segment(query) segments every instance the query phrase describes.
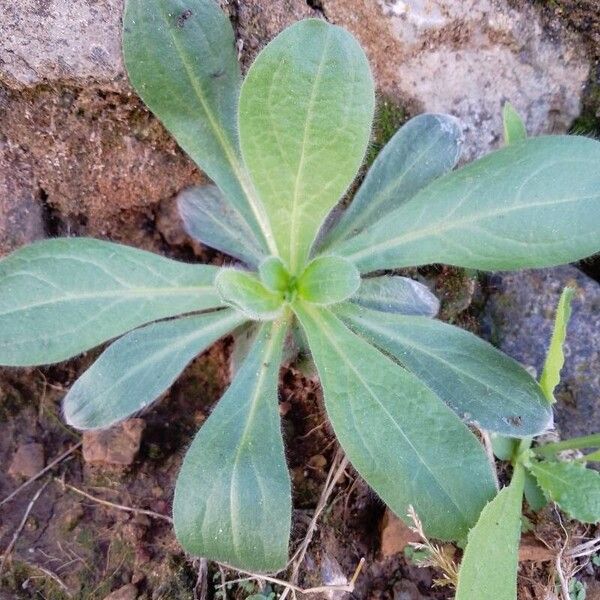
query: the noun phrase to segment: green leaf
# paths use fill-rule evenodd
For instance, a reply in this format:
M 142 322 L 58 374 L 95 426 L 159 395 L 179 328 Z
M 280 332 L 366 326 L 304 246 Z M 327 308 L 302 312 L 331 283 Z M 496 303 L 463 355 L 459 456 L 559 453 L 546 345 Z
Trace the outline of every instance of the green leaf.
M 547 353 L 543 370 L 540 379 L 540 385 L 548 401 L 552 404 L 556 401 L 553 394 L 554 390 L 560 381 L 560 372 L 564 364 L 564 357 L 563 346 L 566 338 L 568 322 L 571 314 L 571 304 L 575 291 L 573 288 L 565 287 L 562 293 L 558 303 L 550 345 Z
M 390 211 L 409 199 L 429 183 L 452 169 L 459 158 L 462 139 L 462 133 L 458 120 L 448 115 L 438 114 L 422 114 L 408 121 L 392 138 L 378 156 L 349 207 L 343 214 L 340 220 L 326 237 L 325 245 L 355 235 L 370 225 L 386 217 Z
M 492 433 L 490 437 L 493 453 L 499 459 L 505 461 L 512 461 L 519 448 L 520 440 L 514 438 Z
M 177 198 L 178 209 L 185 229 L 188 234 L 201 243 L 238 258 L 250 266 L 256 267 L 264 257 L 264 252 L 247 222 L 231 203 L 227 201 L 220 190 L 215 185 L 206 185 L 188 188 L 180 193 Z
M 112 344 L 74 384 L 64 400 L 63 411 L 67 423 L 79 429 L 91 429 L 108 427 L 146 407 L 168 389 L 190 361 L 214 342 L 245 321 L 245 316 L 230 310 L 222 310 L 207 314 L 192 316 L 151 324 L 128 333 Z
M 291 521 L 290 481 L 285 459 L 280 426 L 277 391 L 279 368 L 286 329 L 284 320 L 263 325 L 253 346 L 231 385 L 195 438 L 185 457 L 176 485 L 173 511 L 176 536 L 187 552 L 252 572 L 278 571 L 286 565 Z
M 595 253 L 600 249 L 600 142 L 578 136 L 546 136 L 511 144 L 437 180 L 424 188 L 409 201 L 357 236 L 337 245 L 335 252 L 352 260 L 362 272 L 440 262 L 470 268 L 490 270 L 542 267 L 571 262 Z
M 584 456 L 581 460 L 584 462 L 600 462 L 600 450 L 595 451 Z
M 284 292 L 288 291 L 291 281 L 291 277 L 281 259 L 275 256 L 271 256 L 262 261 L 259 267 L 259 275 L 262 282 L 267 288 L 273 291 Z
M 280 255 L 293 275 L 298 275 L 309 254 L 311 246 L 326 215 L 348 188 L 361 165 L 369 139 L 374 110 L 374 93 L 372 76 L 365 54 L 356 40 L 345 30 L 321 20 L 309 19 L 295 24 L 285 30 L 266 46 L 251 67 L 243 84 L 240 99 L 240 140 L 243 155 L 251 176 L 269 215 Z
M 361 283 L 360 275 L 354 265 L 345 259 L 335 256 L 320 256 L 310 262 L 298 280 L 297 285 L 298 294 L 305 300 L 315 304 L 326 305 L 338 303 L 354 295 Z
M 534 476 L 529 471 L 525 471 L 524 493 L 526 501 L 532 511 L 537 512 L 546 506 L 548 502 L 542 490 L 539 486 Z
M 254 320 L 272 320 L 281 314 L 284 300 L 283 294 L 274 292 L 266 288 L 254 274 L 233 269 L 222 269 L 218 274 L 215 280 L 215 284 L 224 302 L 243 312 L 246 316 Z
M 498 494 L 483 510 L 475 527 L 469 532 L 468 541 L 460 567 L 456 600 L 492 599 L 497 600 L 517 600 L 517 585 L 518 551 L 521 529 L 521 515 L 524 481 L 524 473 L 522 465 L 515 469 L 510 485 L 501 490 Z
M 217 269 L 207 265 L 193 265 L 176 262 L 151 253 L 112 243 L 86 238 L 66 238 L 39 242 L 23 248 L 0 261 L 0 364 L 18 366 L 55 363 L 67 359 L 136 327 L 152 321 L 185 313 L 220 307 L 222 303 L 213 284 Z
M 379 311 L 386 312 L 433 317 L 438 314 L 440 303 L 436 296 L 432 294 L 426 286 L 410 278 L 392 275 L 385 275 L 376 277 L 364 278 L 358 291 L 350 300 L 363 307 Z
M 527 133 L 525 125 L 520 116 L 510 102 L 506 102 L 503 107 L 503 118 L 504 140 L 505 144 L 510 144 L 527 139 Z
M 595 523 L 600 521 L 600 473 L 590 469 L 579 463 L 573 462 L 560 462 L 540 461 L 531 463 L 529 468 L 549 501 L 555 502 L 559 507 L 573 518 L 585 523 Z
M 567 450 L 593 448 L 600 447 L 600 433 L 572 438 L 556 442 L 547 443 L 536 447 L 533 449 L 536 455 L 546 457 L 552 457 L 558 453 Z
M 490 431 L 515 437 L 523 437 L 543 432 L 552 425 L 552 411 L 536 382 L 521 365 L 486 342 L 469 332 L 433 319 L 387 313 L 379 313 L 347 303 L 338 307 L 337 312 L 354 330 L 391 355 L 426 384 L 463 419 Z
M 495 488 L 488 460 L 482 447 L 472 433 L 438 397 L 412 375 L 346 327 L 329 310 L 298 302 L 294 309 L 307 335 L 323 388 L 327 413 L 337 437 L 353 465 L 365 480 L 400 518 L 406 518 L 409 505 L 413 505 L 427 532 L 433 537 L 449 540 L 464 538 L 485 504 L 494 494 Z
M 237 115 L 241 76 L 233 30 L 229 21 L 214 0 L 126 0 L 123 24 L 123 50 L 125 63 L 131 83 L 144 102 L 174 136 L 180 145 L 210 178 L 219 186 L 227 200 L 241 213 L 261 242 L 272 243 L 266 247 L 274 250 L 267 218 L 242 162 L 238 141 Z

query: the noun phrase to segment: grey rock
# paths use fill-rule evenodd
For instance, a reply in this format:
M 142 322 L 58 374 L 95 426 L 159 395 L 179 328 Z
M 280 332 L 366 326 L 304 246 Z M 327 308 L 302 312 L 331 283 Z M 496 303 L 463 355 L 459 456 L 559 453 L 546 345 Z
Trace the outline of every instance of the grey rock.
M 573 266 L 564 266 L 555 268 L 494 275 L 491 280 L 493 290 L 485 309 L 484 319 L 491 341 L 508 354 L 526 366 L 534 369 L 540 376 L 552 331 L 556 307 L 563 288 L 568 285 L 576 289 L 572 305 L 572 314 L 568 327 L 565 348 L 565 365 L 561 373 L 561 382 L 554 393 L 557 400 L 555 406 L 556 423 L 561 438 L 597 433 L 600 429 L 600 285 Z
M 42 83 L 51 83 L 56 81 L 84 83 L 89 80 L 113 89 L 122 85 L 124 73 L 120 49 L 120 28 L 123 0 L 18 0 L 0 0 L 0 81 L 13 88 L 29 87 Z
M 583 41 L 565 31 L 547 32 L 535 7 L 526 2 L 516 3 L 504 0 L 380 0 L 361 4 L 355 0 L 329 0 L 324 3 L 327 16 L 352 30 L 362 42 L 375 69 L 378 86 L 400 101 L 412 100 L 419 111 L 444 112 L 458 116 L 465 126 L 465 158 L 470 159 L 488 151 L 500 143 L 502 134 L 501 105 L 509 99 L 524 117 L 530 135 L 563 132 L 580 111 L 580 98 L 590 67 Z

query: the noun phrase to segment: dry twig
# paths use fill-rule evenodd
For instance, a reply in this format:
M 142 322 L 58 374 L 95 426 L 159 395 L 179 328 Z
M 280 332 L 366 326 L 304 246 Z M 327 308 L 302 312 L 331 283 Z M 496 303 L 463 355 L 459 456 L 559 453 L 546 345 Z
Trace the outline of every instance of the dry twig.
M 41 477 L 64 460 L 79 448 L 80 448 L 83 442 L 79 442 L 52 461 L 44 468 L 32 477 L 26 481 L 9 495 L 0 502 L 0 507 L 11 500 L 32 483 Z
M 173 520 L 168 516 L 149 510 L 132 507 L 119 504 L 108 501 L 94 496 L 72 485 L 68 484 L 57 478 L 54 479 L 65 488 L 70 490 L 90 500 L 108 507 L 120 510 L 149 516 L 149 517 L 166 521 L 172 524 Z
M 458 582 L 458 567 L 454 560 L 453 552 L 446 546 L 434 544 L 426 537 L 422 524 L 413 506 L 409 506 L 408 513 L 409 518 L 413 521 L 415 526 L 410 528 L 421 538 L 422 542 L 410 542 L 410 546 L 416 549 L 425 551 L 429 555 L 424 559 L 418 562 L 419 566 L 436 568 L 442 572 L 442 578 L 434 579 L 434 585 L 440 587 L 449 586 L 456 589 Z
M 48 480 L 39 488 L 28 505 L 22 519 L 14 533 L 12 538 L 3 555 L 0 565 L 0 575 L 3 573 L 5 565 L 9 558 L 20 535 L 35 504 L 44 490 L 48 485 L 50 480 Z

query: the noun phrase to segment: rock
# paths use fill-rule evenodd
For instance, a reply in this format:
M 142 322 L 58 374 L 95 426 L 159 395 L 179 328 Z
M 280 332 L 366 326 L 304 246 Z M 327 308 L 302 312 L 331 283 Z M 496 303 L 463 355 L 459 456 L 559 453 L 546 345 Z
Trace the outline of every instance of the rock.
M 13 456 L 8 469 L 8 474 L 14 478 L 28 478 L 32 477 L 41 471 L 45 464 L 44 449 L 42 445 L 38 443 L 26 443 L 18 446 L 17 450 Z
M 119 0 L 21 0 L 17 3 L 10 0 L 0 0 L 0 40 L 0 79 L 12 87 L 28 87 L 43 83 L 92 80 L 108 87 L 117 87 L 124 78 L 120 47 L 120 25 L 123 2 Z
M 501 134 L 501 104 L 509 99 L 524 117 L 530 134 L 564 131 L 580 111 L 580 99 L 590 66 L 583 40 L 560 28 L 550 34 L 545 31 L 539 13 L 531 3 L 506 0 L 438 0 L 434 3 L 418 0 L 328 0 L 322 4 L 328 19 L 351 30 L 365 47 L 381 90 L 398 100 L 400 104 L 412 104 L 419 111 L 448 112 L 460 118 L 465 126 L 466 142 L 464 155 L 469 158 L 482 154 L 498 144 Z
M 134 584 L 128 584 L 114 591 L 104 598 L 104 600 L 134 600 L 138 597 L 138 593 Z
M 143 419 L 133 418 L 105 430 L 97 430 L 85 431 L 83 435 L 83 456 L 86 463 L 105 464 L 123 466 L 130 466 L 134 461 L 140 448 L 142 433 L 146 424 Z
M 402 552 L 410 542 L 416 542 L 420 541 L 419 535 L 414 532 L 399 518 L 389 509 L 386 508 L 381 524 L 380 550 L 382 558 L 387 558 Z
M 494 275 L 490 282 L 493 289 L 485 308 L 484 323 L 489 338 L 502 350 L 526 366 L 531 367 L 540 375 L 551 335 L 556 307 L 563 288 L 568 285 L 576 289 L 565 347 L 565 365 L 561 373 L 561 382 L 554 393 L 557 400 L 554 409 L 558 428 L 562 439 L 575 436 L 596 433 L 600 422 L 600 371 L 597 367 L 600 363 L 600 285 L 573 266 L 563 266 L 551 269 L 535 270 Z

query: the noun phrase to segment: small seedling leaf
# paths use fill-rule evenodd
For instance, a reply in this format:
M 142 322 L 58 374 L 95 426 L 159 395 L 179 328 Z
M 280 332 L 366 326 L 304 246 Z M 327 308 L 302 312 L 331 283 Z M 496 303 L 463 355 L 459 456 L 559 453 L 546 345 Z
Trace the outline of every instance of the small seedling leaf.
M 524 481 L 523 467 L 519 465 L 515 470 L 510 485 L 501 490 L 498 494 L 483 510 L 475 527 L 469 532 L 468 541 L 460 567 L 456 600 L 471 600 L 487 598 L 497 600 L 517 600 L 517 590 L 518 549 L 521 530 L 521 515 Z
M 511 144 L 440 178 L 423 189 L 407 202 L 357 236 L 336 245 L 335 252 L 353 261 L 362 272 L 435 263 L 442 263 L 483 270 L 506 270 L 551 266 L 575 261 L 600 251 L 600 142 L 588 138 L 575 136 L 545 136 Z
M 220 187 L 225 197 L 243 216 L 262 243 L 269 236 L 267 220 L 241 160 L 237 129 L 237 113 L 241 76 L 237 55 L 234 33 L 229 20 L 214 0 L 127 0 L 123 20 L 123 54 L 130 81 L 144 102 L 174 136 L 179 144 L 211 179 Z
M 280 258 L 274 256 L 270 256 L 263 260 L 259 267 L 259 275 L 262 282 L 267 288 L 273 291 L 282 292 L 288 291 L 291 280 L 289 273 Z
M 355 294 L 361 283 L 359 272 L 353 264 L 347 260 L 337 256 L 321 256 L 310 262 L 297 282 L 298 295 L 305 300 L 314 304 L 327 305 L 339 303 Z
M 595 523 L 600 521 L 600 473 L 596 471 L 586 468 L 583 464 L 575 462 L 537 461 L 531 464 L 530 469 L 549 501 L 555 502 L 559 507 L 573 518 L 585 523 Z
M 436 296 L 430 292 L 426 286 L 412 279 L 399 276 L 387 275 L 368 278 L 364 278 L 357 293 L 351 298 L 352 302 L 366 308 L 384 312 L 397 313 L 407 315 L 435 317 L 439 310 L 440 303 Z
M 202 315 L 192 316 L 151 324 L 131 332 L 114 342 L 74 384 L 64 400 L 63 410 L 67 423 L 79 429 L 90 429 L 107 427 L 143 409 L 168 389 L 190 361 L 214 342 L 241 324 L 246 318 L 238 312 L 227 309 Z
M 225 198 L 219 188 L 213 185 L 206 185 L 189 188 L 181 192 L 177 198 L 178 209 L 186 232 L 196 240 L 204 244 L 241 260 L 251 267 L 256 267 L 264 257 L 264 252 L 250 227 L 237 209 L 229 202 Z
M 295 311 L 306 333 L 323 388 L 327 413 L 337 437 L 353 465 L 365 480 L 399 517 L 406 518 L 409 505 L 413 505 L 429 535 L 436 538 L 450 540 L 465 538 L 468 531 L 475 523 L 482 508 L 495 492 L 490 467 L 482 447 L 472 433 L 433 392 L 409 373 L 349 329 L 328 310 L 296 302 Z
M 510 102 L 506 102 L 504 105 L 502 114 L 503 118 L 504 140 L 505 144 L 510 144 L 527 139 L 527 133 L 525 125 L 519 114 Z
M 309 19 L 295 24 L 285 30 L 266 46 L 252 65 L 243 84 L 240 99 L 240 140 L 244 159 L 269 216 L 280 256 L 288 266 L 292 275 L 298 275 L 324 218 L 344 193 L 357 173 L 363 159 L 369 139 L 374 110 L 374 86 L 369 65 L 363 50 L 349 32 L 321 20 Z
M 278 321 L 263 325 L 252 348 L 229 388 L 195 438 L 185 457 L 176 485 L 173 510 L 176 536 L 187 552 L 255 572 L 277 572 L 286 565 L 291 521 L 291 503 L 290 484 L 281 435 L 277 392 L 279 368 L 286 329 L 285 323 Z
M 415 117 L 402 126 L 383 149 L 368 172 L 363 183 L 348 208 L 343 214 L 339 222 L 326 237 L 324 245 L 353 236 L 379 220 L 387 217 L 390 211 L 411 198 L 422 188 L 432 181 L 451 170 L 456 164 L 460 155 L 462 136 L 460 124 L 456 118 L 448 115 L 427 113 Z
M 39 242 L 23 248 L 0 261 L 0 364 L 18 366 L 55 363 L 67 359 L 148 322 L 185 313 L 223 306 L 213 282 L 218 268 L 206 265 L 190 265 L 166 259 L 154 254 L 125 246 L 87 238 L 64 238 Z
M 264 286 L 255 274 L 234 269 L 223 269 L 218 274 L 215 280 L 215 284 L 224 302 L 244 313 L 248 317 L 254 320 L 272 320 L 281 314 L 283 306 L 283 294 L 271 291 Z
M 537 512 L 544 508 L 548 503 L 543 491 L 538 484 L 534 476 L 528 471 L 526 471 L 525 476 L 524 489 L 524 493 L 527 503 L 532 511 Z
M 552 412 L 537 383 L 518 363 L 483 340 L 467 331 L 433 319 L 387 313 L 378 313 L 346 302 L 335 309 L 352 329 L 392 356 L 425 383 L 464 420 L 477 423 L 486 430 L 515 437 L 523 437 L 543 432 L 552 425 Z
M 573 288 L 566 287 L 562 293 L 557 307 L 553 330 L 549 348 L 547 353 L 543 370 L 540 379 L 540 385 L 547 399 L 551 404 L 555 402 L 553 391 L 560 382 L 560 372 L 564 364 L 564 355 L 563 346 L 566 338 L 567 328 L 571 313 L 571 304 L 575 291 Z

